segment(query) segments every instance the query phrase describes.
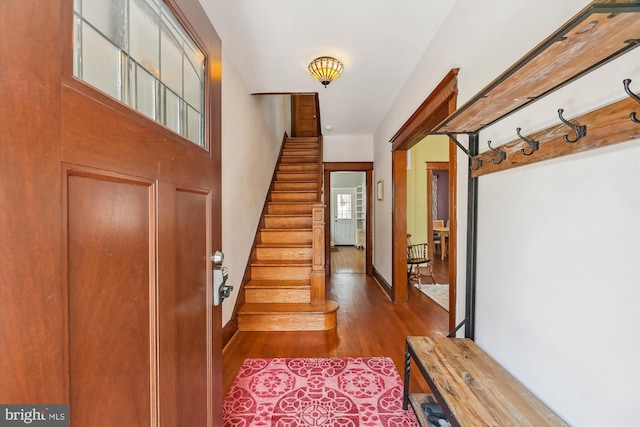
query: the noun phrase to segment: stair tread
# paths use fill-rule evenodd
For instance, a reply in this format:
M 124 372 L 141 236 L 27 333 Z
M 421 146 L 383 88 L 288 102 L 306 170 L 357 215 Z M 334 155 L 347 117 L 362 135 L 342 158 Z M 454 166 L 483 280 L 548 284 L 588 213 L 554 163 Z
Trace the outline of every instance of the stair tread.
M 324 304 L 317 305 L 313 305 L 305 303 L 247 303 L 239 310 L 239 314 L 272 314 L 295 313 L 316 313 L 321 314 L 335 312 L 339 307 L 335 301 L 331 300 L 326 300 Z
M 319 202 L 309 201 L 270 201 L 267 203 L 271 204 L 288 205 L 312 205 L 317 203 Z
M 275 228 L 265 227 L 260 229 L 261 231 L 265 231 L 286 232 L 298 232 L 302 231 L 304 232 L 308 232 L 312 231 L 312 227 L 304 228 Z
M 303 267 L 306 266 L 311 266 L 312 264 L 311 260 L 285 259 L 281 260 L 256 260 L 251 262 L 252 266 L 299 266 Z
M 310 287 L 310 280 L 280 280 L 258 279 L 253 279 L 247 283 L 246 288 L 259 287 L 289 288 L 293 288 Z
M 315 175 L 312 180 L 311 178 L 307 181 L 298 181 L 280 180 L 273 181 L 276 186 L 280 186 L 292 184 L 296 185 L 313 184 L 314 186 L 318 184 L 316 182 Z
M 312 190 L 272 190 L 271 193 L 298 193 L 311 194 L 315 194 L 316 192 L 316 190 L 314 189 Z
M 305 218 L 309 218 L 313 216 L 310 214 L 268 214 L 268 213 L 264 215 L 265 217 L 282 218 L 300 218 L 298 217 Z
M 290 248 L 294 249 L 299 248 L 311 248 L 313 244 L 309 243 L 258 243 L 257 242 L 256 247 L 263 248 L 278 248 L 285 249 Z

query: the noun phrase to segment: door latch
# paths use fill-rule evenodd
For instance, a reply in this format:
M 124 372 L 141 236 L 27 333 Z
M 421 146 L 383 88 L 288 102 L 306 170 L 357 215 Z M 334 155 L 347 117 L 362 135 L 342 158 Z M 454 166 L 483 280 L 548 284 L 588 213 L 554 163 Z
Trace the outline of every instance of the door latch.
M 223 253 L 218 251 L 210 258 L 215 265 L 213 272 L 213 288 L 212 292 L 213 296 L 213 305 L 219 305 L 224 299 L 229 297 L 233 287 L 225 284 L 228 278 L 228 268 L 221 265 L 224 259 Z

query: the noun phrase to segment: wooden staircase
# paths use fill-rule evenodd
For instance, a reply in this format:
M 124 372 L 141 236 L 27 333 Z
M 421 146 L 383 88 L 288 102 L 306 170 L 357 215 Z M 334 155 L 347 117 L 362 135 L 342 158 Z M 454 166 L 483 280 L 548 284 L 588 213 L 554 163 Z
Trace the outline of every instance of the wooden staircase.
M 324 205 L 320 203 L 321 176 L 321 140 L 317 137 L 286 138 L 278 163 L 274 181 L 269 194 L 266 209 L 260 222 L 257 242 L 254 246 L 250 263 L 250 280 L 244 287 L 244 304 L 238 312 L 238 331 L 271 331 L 326 330 L 336 327 L 337 302 L 325 299 L 324 243 Z

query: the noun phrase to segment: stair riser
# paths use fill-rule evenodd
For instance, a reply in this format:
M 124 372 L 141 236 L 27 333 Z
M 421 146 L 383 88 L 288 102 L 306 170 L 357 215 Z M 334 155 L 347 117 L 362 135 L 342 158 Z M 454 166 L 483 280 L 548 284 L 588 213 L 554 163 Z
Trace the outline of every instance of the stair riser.
M 319 150 L 319 144 L 316 142 L 285 142 L 284 145 L 284 149 L 287 150 L 307 150 L 305 149 Z
M 317 166 L 318 161 L 318 157 L 316 156 L 282 156 L 280 160 L 281 163 L 288 163 L 286 164 L 293 163 L 295 164 L 300 163 L 309 163 L 316 164 Z
M 279 279 L 284 280 L 308 280 L 311 276 L 311 268 L 308 266 L 255 266 L 251 265 L 251 276 L 252 280 L 275 280 Z
M 310 303 L 310 289 L 251 289 L 247 288 L 245 292 L 245 303 Z
M 314 156 L 317 160 L 317 156 L 319 155 L 319 150 L 317 149 L 291 148 L 286 148 L 286 146 L 282 153 L 283 156 Z
M 295 216 L 291 217 L 287 216 L 283 217 L 276 217 L 267 216 L 265 219 L 265 228 L 276 228 L 280 229 L 287 228 L 299 229 L 310 228 L 312 227 L 312 221 L 311 217 L 305 216 Z
M 268 213 L 274 215 L 290 215 L 303 214 L 310 215 L 312 211 L 312 203 L 306 204 L 269 204 L 267 209 Z
M 302 202 L 312 202 L 316 201 L 317 197 L 315 190 L 314 192 L 271 192 L 271 201 L 279 202 L 283 201 Z
M 312 231 L 273 231 L 261 230 L 261 242 L 263 243 L 290 244 L 288 243 L 297 244 L 312 244 Z
M 298 181 L 313 182 L 315 185 L 317 182 L 317 174 L 315 171 L 310 173 L 300 172 L 289 172 L 285 173 L 279 172 L 276 174 L 276 178 L 277 182 Z
M 316 172 L 318 168 L 318 163 L 303 163 L 299 164 L 289 163 L 280 163 L 278 169 L 279 172 L 292 172 L 307 171 L 311 171 Z
M 316 191 L 317 187 L 317 182 L 316 184 L 315 180 L 312 182 L 299 182 L 277 181 L 274 184 L 274 189 L 277 191 Z
M 306 260 L 311 261 L 313 252 L 311 248 L 284 248 L 262 247 L 258 247 L 256 250 L 256 256 L 257 260 Z
M 238 317 L 238 329 L 241 331 L 301 331 L 324 330 L 329 330 L 336 327 L 336 312 L 331 313 L 313 314 L 306 313 L 302 314 L 273 314 L 243 315 Z

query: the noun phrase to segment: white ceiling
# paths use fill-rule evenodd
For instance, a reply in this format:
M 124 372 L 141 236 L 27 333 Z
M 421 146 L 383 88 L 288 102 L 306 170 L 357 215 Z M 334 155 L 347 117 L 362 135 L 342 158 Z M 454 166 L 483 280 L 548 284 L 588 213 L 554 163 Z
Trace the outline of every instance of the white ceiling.
M 250 92 L 319 92 L 323 135 L 373 134 L 404 84 L 408 79 L 455 0 L 199 0 L 222 40 L 224 56 L 232 61 Z M 344 62 L 344 73 L 326 88 L 308 74 L 307 65 L 317 56 L 333 56 Z M 326 125 L 333 126 L 332 132 L 325 129 Z

